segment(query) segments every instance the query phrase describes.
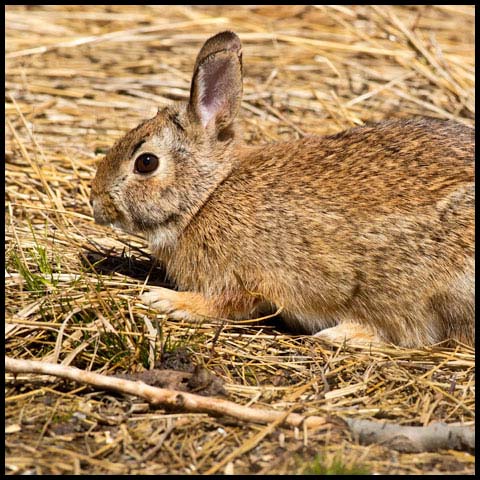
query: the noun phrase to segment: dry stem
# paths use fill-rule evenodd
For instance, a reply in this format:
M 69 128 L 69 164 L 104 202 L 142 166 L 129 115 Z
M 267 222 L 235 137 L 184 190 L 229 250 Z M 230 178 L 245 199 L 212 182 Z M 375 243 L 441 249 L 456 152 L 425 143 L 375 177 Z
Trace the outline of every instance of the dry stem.
M 132 381 L 85 371 L 72 367 L 44 362 L 14 359 L 6 356 L 5 361 L 6 371 L 16 374 L 21 373 L 34 373 L 51 375 L 109 390 L 135 395 L 146 400 L 152 405 L 157 406 L 161 405 L 167 407 L 192 412 L 231 416 L 240 420 L 266 424 L 282 419 L 284 423 L 294 426 L 299 426 L 303 424 L 312 429 L 326 428 L 330 426 L 325 418 L 314 416 L 307 417 L 294 413 L 289 413 L 285 418 L 285 412 L 247 407 L 228 401 L 216 398 L 205 397 L 189 393 L 154 387 L 139 381 Z

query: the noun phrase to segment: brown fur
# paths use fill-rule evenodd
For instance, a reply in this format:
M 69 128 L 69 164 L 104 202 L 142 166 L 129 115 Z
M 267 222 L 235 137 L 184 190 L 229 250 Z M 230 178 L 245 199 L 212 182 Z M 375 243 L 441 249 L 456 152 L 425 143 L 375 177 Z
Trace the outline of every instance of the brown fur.
M 311 136 L 298 140 L 252 147 L 243 144 L 234 120 L 239 103 L 241 76 L 241 56 L 238 37 L 231 33 L 224 33 L 202 50 L 209 61 L 198 55 L 191 92 L 207 92 L 204 96 L 196 94 L 188 103 L 166 108 L 119 140 L 99 166 L 92 190 L 95 219 L 101 223 L 114 223 L 128 230 L 144 233 L 181 291 L 181 297 L 174 292 L 154 291 L 148 299 L 156 306 L 186 319 L 205 315 L 238 318 L 252 317 L 265 309 L 283 308 L 283 316 L 295 330 L 312 333 L 328 328 L 326 338 L 370 338 L 373 330 L 378 339 L 404 346 L 420 346 L 452 338 L 473 345 L 474 326 L 474 130 L 454 122 L 429 119 L 395 120 L 356 128 L 328 137 Z M 146 148 L 163 160 L 157 172 L 146 176 L 133 173 L 133 149 L 142 141 L 146 142 L 138 149 Z M 212 92 L 221 99 L 214 106 L 214 122 L 203 116 L 202 97 L 211 100 Z M 224 82 L 211 86 L 207 70 L 218 61 L 225 74 Z

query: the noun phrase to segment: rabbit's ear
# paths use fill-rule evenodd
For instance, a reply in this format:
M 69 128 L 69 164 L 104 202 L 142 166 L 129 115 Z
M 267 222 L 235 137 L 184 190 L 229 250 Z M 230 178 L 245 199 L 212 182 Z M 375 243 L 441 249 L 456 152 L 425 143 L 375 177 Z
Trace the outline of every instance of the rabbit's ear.
M 232 32 L 227 31 L 218 34 L 206 41 L 199 53 L 196 62 L 192 80 L 189 104 L 189 112 L 195 121 L 200 123 L 206 129 L 215 128 L 217 133 L 230 125 L 237 114 L 241 103 L 242 91 L 242 69 L 241 46 L 240 40 L 237 35 Z

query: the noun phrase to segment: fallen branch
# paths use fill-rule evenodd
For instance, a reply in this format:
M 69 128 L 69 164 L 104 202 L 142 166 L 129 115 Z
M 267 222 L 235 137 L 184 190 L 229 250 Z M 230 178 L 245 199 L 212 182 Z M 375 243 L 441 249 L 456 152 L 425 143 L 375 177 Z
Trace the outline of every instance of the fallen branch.
M 142 398 L 152 405 L 156 406 L 160 405 L 180 410 L 191 412 L 205 413 L 218 416 L 227 415 L 244 421 L 265 424 L 272 423 L 285 416 L 285 412 L 247 407 L 221 399 L 201 396 L 194 394 L 150 386 L 140 381 L 132 381 L 81 370 L 77 368 L 44 362 L 13 359 L 5 356 L 5 371 L 16 374 L 21 373 L 33 373 L 51 375 L 108 390 L 134 395 Z M 331 426 L 324 417 L 312 416 L 306 416 L 295 413 L 291 413 L 284 418 L 282 423 L 294 426 L 304 426 L 311 429 L 327 428 Z
M 13 359 L 5 356 L 6 371 L 12 373 L 33 373 L 51 375 L 104 389 L 138 396 L 155 406 L 159 405 L 185 411 L 211 414 L 217 416 L 225 415 L 244 421 L 265 424 L 275 423 L 296 426 L 304 426 L 310 429 L 325 429 L 333 427 L 333 423 L 327 421 L 324 417 L 303 415 L 242 406 L 222 399 L 202 396 L 170 389 L 154 387 L 139 381 L 132 381 L 81 370 L 77 368 L 44 362 Z M 350 430 L 354 438 L 363 444 L 378 443 L 399 451 L 412 452 L 435 451 L 443 449 L 451 449 L 475 452 L 475 434 L 474 427 L 451 425 L 435 423 L 425 427 L 413 427 L 382 423 L 377 421 L 346 418 L 344 422 Z

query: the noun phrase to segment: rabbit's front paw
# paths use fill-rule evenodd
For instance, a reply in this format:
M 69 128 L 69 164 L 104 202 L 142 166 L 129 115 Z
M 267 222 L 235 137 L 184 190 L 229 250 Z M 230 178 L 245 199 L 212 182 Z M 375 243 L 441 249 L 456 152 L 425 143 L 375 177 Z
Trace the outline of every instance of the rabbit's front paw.
M 205 317 L 215 316 L 216 310 L 211 302 L 200 294 L 192 292 L 182 292 L 160 287 L 155 287 L 140 296 L 140 300 L 142 304 L 166 314 L 171 318 L 178 320 L 196 321 Z

